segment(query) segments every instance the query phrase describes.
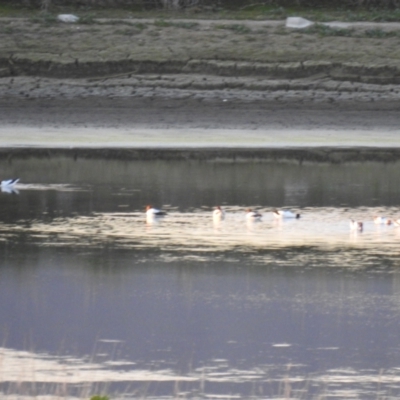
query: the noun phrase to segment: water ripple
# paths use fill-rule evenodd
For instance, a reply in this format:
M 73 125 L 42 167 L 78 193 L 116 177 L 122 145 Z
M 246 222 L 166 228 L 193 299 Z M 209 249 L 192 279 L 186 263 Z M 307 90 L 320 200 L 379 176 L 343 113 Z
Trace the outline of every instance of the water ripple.
M 37 220 L 29 221 L 20 221 L 16 224 L 0 224 L 0 241 L 15 240 L 21 233 L 31 241 L 46 246 L 60 246 L 95 247 L 110 245 L 120 248 L 136 250 L 156 250 L 165 262 L 179 252 L 179 258 L 186 257 L 199 259 L 213 257 L 217 254 L 246 254 L 249 260 L 256 262 L 283 262 L 287 264 L 307 263 L 311 249 L 313 253 L 313 262 L 327 265 L 336 264 L 367 267 L 374 264 L 378 258 L 384 256 L 388 263 L 399 263 L 398 250 L 398 242 L 400 238 L 400 227 L 375 225 L 372 217 L 383 212 L 389 217 L 396 217 L 397 208 L 387 208 L 383 210 L 378 208 L 310 208 L 302 210 L 302 217 L 298 220 L 275 221 L 270 210 L 264 209 L 259 210 L 263 215 L 261 222 L 249 222 L 245 220 L 244 212 L 236 207 L 227 208 L 227 216 L 225 220 L 218 223 L 213 222 L 210 212 L 201 209 L 186 213 L 180 213 L 173 210 L 164 218 L 147 221 L 142 212 L 95 213 L 89 216 L 81 216 L 54 218 L 49 222 Z M 364 232 L 351 232 L 349 226 L 350 218 L 364 221 Z

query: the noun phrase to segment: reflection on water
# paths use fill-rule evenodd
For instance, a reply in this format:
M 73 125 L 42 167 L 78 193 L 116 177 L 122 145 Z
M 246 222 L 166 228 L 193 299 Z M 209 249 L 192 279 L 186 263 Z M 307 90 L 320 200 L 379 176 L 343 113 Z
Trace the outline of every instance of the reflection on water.
M 56 160 L 31 160 L 40 179 L 35 181 L 27 159 L 4 166 L 8 176 L 21 176 L 18 193 L 0 193 L 0 328 L 4 339 L 0 352 L 0 389 L 8 399 L 51 394 L 55 397 L 87 398 L 97 392 L 111 393 L 113 398 L 334 398 L 372 399 L 400 396 L 400 258 L 398 250 L 400 227 L 373 224 L 374 214 L 399 219 L 399 170 L 396 165 L 367 164 L 334 166 L 242 163 L 238 164 L 153 162 L 143 163 Z M 276 221 L 271 213 L 274 207 L 289 207 L 303 215 L 299 220 Z M 144 206 L 148 202 L 169 212 L 160 220 L 146 221 Z M 245 207 L 254 207 L 264 215 L 259 223 L 249 223 L 245 217 Z M 226 219 L 215 222 L 211 213 L 215 204 L 224 204 Z M 364 232 L 350 231 L 349 219 L 364 221 Z
M 0 224 L 0 239 L 16 241 L 21 234 L 32 243 L 50 246 L 66 246 L 101 247 L 105 245 L 112 245 L 116 248 L 143 250 L 161 250 L 167 258 L 172 256 L 171 252 L 179 252 L 179 259 L 192 258 L 196 255 L 214 252 L 250 252 L 249 256 L 254 262 L 258 258 L 266 260 L 266 252 L 276 249 L 295 248 L 308 248 L 337 250 L 344 249 L 348 251 L 359 250 L 360 259 L 366 259 L 372 255 L 397 256 L 400 236 L 400 226 L 379 224 L 374 223 L 373 216 L 383 214 L 397 219 L 399 212 L 397 208 L 311 208 L 302 209 L 302 217 L 298 219 L 278 220 L 273 217 L 272 209 L 258 209 L 264 215 L 260 221 L 250 221 L 245 218 L 246 211 L 237 207 L 226 207 L 226 218 L 222 221 L 213 221 L 212 210 L 181 213 L 171 210 L 165 217 L 148 219 L 143 212 L 121 213 L 93 213 L 89 216 L 57 217 L 49 221 L 37 220 L 19 221 L 15 224 Z M 350 218 L 363 222 L 363 232 L 351 229 Z M 346 253 L 338 251 L 333 266 L 340 260 L 343 264 Z M 294 266 L 300 260 L 295 259 Z M 355 267 L 353 260 L 348 260 Z
M 153 398 L 196 398 L 200 397 L 211 398 L 242 398 L 238 392 L 247 386 L 251 397 L 264 397 L 264 392 L 274 386 L 278 395 L 284 398 L 298 398 L 302 396 L 353 398 L 368 398 L 382 394 L 381 385 L 391 386 L 393 393 L 400 388 L 400 371 L 397 367 L 378 375 L 369 370 L 358 371 L 348 368 L 327 370 L 326 374 L 303 377 L 299 371 L 302 365 L 290 365 L 280 370 L 274 365 L 262 365 L 252 369 L 229 368 L 226 359 L 213 359 L 209 365 L 194 369 L 186 375 L 179 375 L 171 369 L 159 369 L 155 368 L 141 369 L 131 362 L 123 361 L 108 361 L 98 362 L 66 356 L 60 357 L 37 353 L 0 348 L 0 354 L 2 358 L 2 381 L 7 382 L 9 387 L 16 386 L 24 382 L 26 395 L 37 396 L 39 386 L 41 390 L 50 390 L 54 397 L 86 397 L 92 392 L 102 393 L 110 388 L 110 382 L 131 382 L 131 391 L 140 397 Z M 159 387 L 170 387 L 173 383 L 175 392 L 172 396 L 156 394 L 151 385 L 144 389 L 144 384 L 150 382 Z M 207 393 L 206 386 L 214 387 L 226 385 L 237 394 L 225 395 L 214 393 Z M 73 391 L 68 388 L 72 386 L 80 389 Z M 4 398 L 14 398 L 14 395 L 5 395 Z M 322 349 L 328 352 L 336 350 L 332 349 Z M 321 394 L 321 386 L 326 393 Z

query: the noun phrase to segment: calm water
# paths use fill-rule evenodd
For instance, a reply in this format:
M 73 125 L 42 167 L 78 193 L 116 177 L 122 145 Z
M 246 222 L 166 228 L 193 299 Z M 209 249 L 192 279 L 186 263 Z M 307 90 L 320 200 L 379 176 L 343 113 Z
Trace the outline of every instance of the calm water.
M 396 398 L 400 397 L 400 227 L 375 225 L 372 221 L 374 214 L 400 219 L 400 164 L 301 165 L 276 163 L 128 162 L 58 158 L 28 159 L 3 162 L 0 169 L 5 177 L 21 176 L 18 193 L 0 193 L 0 330 L 2 337 L 0 364 L 0 387 L 4 397 L 46 395 L 86 398 L 95 393 L 110 393 L 112 398 L 319 398 Z M 300 220 L 275 222 L 271 212 L 274 207 L 289 207 L 303 214 Z M 147 203 L 166 209 L 169 214 L 157 223 L 147 223 L 143 211 Z M 245 207 L 256 208 L 264 215 L 260 223 L 247 223 L 244 216 Z M 211 215 L 213 205 L 222 204 L 228 212 L 225 221 L 214 224 Z M 349 218 L 365 221 L 363 233 L 349 231 Z

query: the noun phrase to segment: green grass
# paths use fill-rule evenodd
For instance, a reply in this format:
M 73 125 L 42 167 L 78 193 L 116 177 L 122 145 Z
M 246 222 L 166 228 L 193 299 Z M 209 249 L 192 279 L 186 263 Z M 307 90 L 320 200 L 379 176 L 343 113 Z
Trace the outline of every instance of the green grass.
M 61 23 L 57 20 L 57 15 L 52 13 L 40 13 L 31 18 L 32 22 L 47 26 L 52 25 L 57 23 Z M 78 21 L 77 24 L 93 24 L 97 23 L 97 22 L 92 14 L 85 14 L 80 16 Z
M 141 31 L 147 28 L 149 24 L 140 22 L 134 22 L 129 20 L 119 19 L 112 19 L 110 20 L 102 21 L 96 20 L 96 23 L 102 25 L 117 25 L 119 26 L 123 25 L 134 28 Z
M 71 13 L 88 20 L 83 23 L 92 23 L 89 19 L 106 18 L 118 19 L 137 18 L 155 18 L 160 27 L 175 26 L 168 20 L 172 18 L 181 19 L 223 19 L 242 20 L 246 19 L 255 20 L 282 20 L 290 16 L 300 16 L 318 22 L 326 22 L 336 20 L 347 22 L 360 21 L 383 22 L 391 22 L 400 21 L 400 8 L 392 9 L 382 7 L 378 8 L 354 7 L 350 9 L 342 7 L 304 7 L 298 6 L 282 7 L 255 1 L 254 4 L 233 8 L 219 8 L 215 12 L 205 8 L 197 8 L 195 13 L 191 8 L 178 11 L 168 11 L 160 9 L 147 10 L 140 6 L 128 6 L 115 8 L 83 5 L 79 6 L 60 6 L 53 3 L 48 11 L 53 15 L 64 13 Z M 24 17 L 35 18 L 40 15 L 40 8 L 9 4 L 0 4 L 0 17 Z M 196 26 L 189 22 L 185 25 L 182 21 L 181 28 L 194 29 Z
M 370 38 L 386 38 L 399 36 L 399 31 L 385 31 L 381 29 L 377 28 L 373 29 L 369 29 L 364 32 L 364 36 Z
M 134 28 L 130 28 L 126 27 L 128 28 L 120 29 L 115 30 L 115 34 L 129 36 L 131 36 L 139 34 L 141 31 Z
M 389 10 L 381 9 L 373 9 L 365 10 L 362 9 L 358 10 L 348 10 L 344 12 L 343 21 L 355 22 L 356 21 L 381 22 L 395 22 L 400 21 L 400 9 Z
M 320 24 L 316 24 L 300 31 L 298 32 L 301 33 L 312 34 L 316 34 L 323 37 L 330 36 L 342 36 L 346 37 L 353 36 L 355 30 L 351 29 L 337 28 L 330 27 L 326 25 Z
M 95 17 L 94 15 L 90 13 L 91 14 L 85 14 L 79 17 L 79 19 L 78 23 L 81 24 L 92 24 L 96 23 Z
M 159 27 L 173 27 L 187 29 L 193 29 L 197 28 L 199 24 L 195 22 L 188 22 L 182 21 L 180 22 L 170 21 L 162 19 L 159 19 L 154 21 L 154 26 Z
M 58 23 L 56 15 L 55 15 L 48 13 L 39 13 L 41 14 L 36 15 L 33 17 L 31 19 L 32 22 L 47 26 L 50 25 Z
M 12 34 L 16 32 L 16 31 L 13 27 L 7 26 L 0 26 L 0 33 L 5 34 Z
M 333 36 L 354 37 L 375 38 L 382 39 L 394 37 L 400 37 L 400 31 L 388 31 L 378 28 L 368 29 L 362 32 L 355 32 L 355 29 L 336 28 L 321 24 L 316 24 L 308 28 L 298 31 L 298 33 L 312 34 L 316 34 L 322 37 Z
M 224 29 L 233 31 L 234 33 L 241 34 L 247 34 L 251 32 L 252 32 L 250 28 L 245 25 L 241 24 L 224 24 L 220 25 L 217 25 L 216 28 L 219 29 Z
M 347 8 L 331 7 L 303 7 L 299 6 L 283 7 L 278 7 L 273 5 L 253 4 L 234 10 L 221 10 L 218 14 L 220 18 L 237 19 L 246 19 L 263 20 L 267 19 L 276 20 L 281 20 L 291 16 L 300 16 L 318 22 L 326 22 L 338 20 L 345 22 L 363 21 L 378 22 L 391 22 L 400 21 L 400 8 L 396 9 L 380 8 L 371 8 L 355 7 L 351 9 Z

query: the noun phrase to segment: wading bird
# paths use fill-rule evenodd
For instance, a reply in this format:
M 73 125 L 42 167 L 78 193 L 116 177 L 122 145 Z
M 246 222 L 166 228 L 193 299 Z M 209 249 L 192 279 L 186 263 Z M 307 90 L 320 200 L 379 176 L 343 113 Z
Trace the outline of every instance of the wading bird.
M 261 214 L 257 212 L 250 209 L 247 209 L 246 212 L 246 219 L 249 221 L 260 221 L 260 220 L 262 216 Z
M 15 179 L 10 179 L 1 181 L 1 187 L 11 187 L 15 185 L 15 184 L 19 182 L 19 178 L 13 178 Z
M 353 220 L 352 218 L 350 221 L 350 229 L 353 231 L 357 231 L 362 232 L 363 230 L 363 222 Z
M 220 206 L 216 206 L 213 212 L 213 220 L 216 221 L 221 221 L 225 219 L 225 212 Z

